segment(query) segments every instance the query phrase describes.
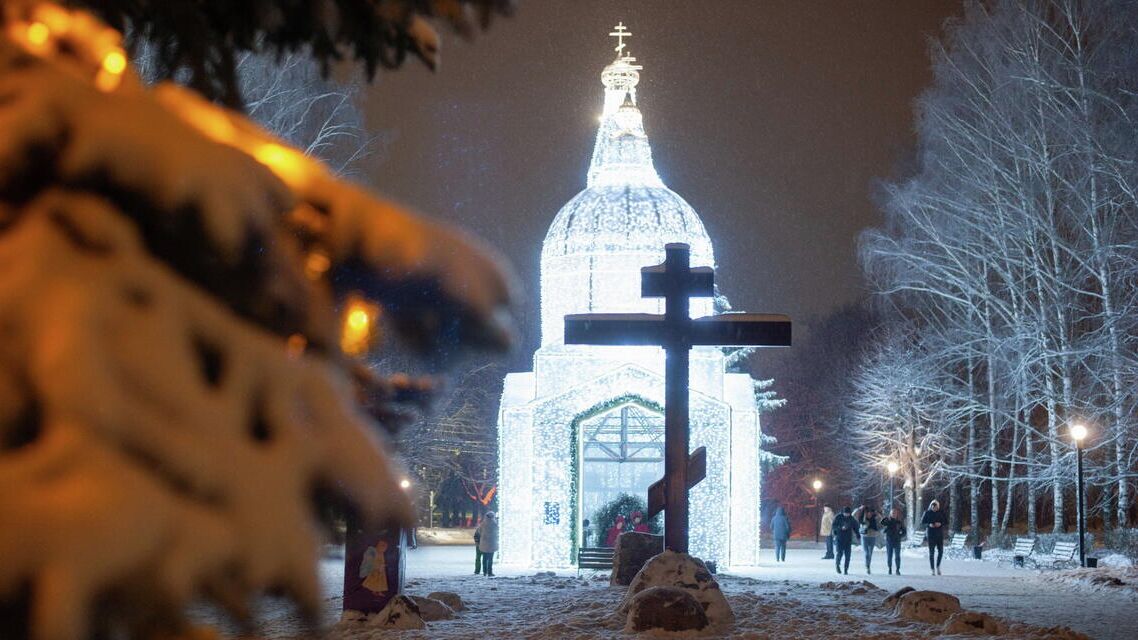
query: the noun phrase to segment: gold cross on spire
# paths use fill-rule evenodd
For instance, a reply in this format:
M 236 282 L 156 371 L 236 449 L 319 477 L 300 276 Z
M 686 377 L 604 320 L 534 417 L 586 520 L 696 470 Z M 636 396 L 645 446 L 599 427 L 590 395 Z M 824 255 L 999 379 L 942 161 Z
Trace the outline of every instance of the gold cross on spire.
M 617 38 L 618 44 L 614 49 L 617 55 L 617 59 L 623 58 L 623 52 L 626 46 L 624 42 L 624 38 L 630 38 L 632 35 L 623 24 L 622 20 L 619 24 L 614 27 L 614 31 L 609 33 L 609 36 Z

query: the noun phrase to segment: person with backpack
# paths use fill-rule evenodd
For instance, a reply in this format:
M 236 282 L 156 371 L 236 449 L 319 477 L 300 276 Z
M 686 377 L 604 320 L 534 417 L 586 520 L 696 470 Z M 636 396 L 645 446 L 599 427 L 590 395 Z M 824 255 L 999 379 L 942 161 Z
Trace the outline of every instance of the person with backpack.
M 929 553 L 929 562 L 932 575 L 941 575 L 940 566 L 944 551 L 944 533 L 948 523 L 946 515 L 942 510 L 938 500 L 933 500 L 922 518 L 922 525 L 927 527 L 926 537 Z M 936 555 L 934 563 L 934 551 Z
M 836 516 L 832 524 L 832 530 L 836 554 L 835 559 L 837 574 L 843 574 L 843 557 L 844 559 L 844 574 L 848 574 L 853 541 L 858 535 L 859 524 L 851 514 L 851 507 L 845 506 L 840 514 Z
M 886 518 L 880 521 L 881 529 L 885 536 L 885 543 L 887 555 L 887 561 L 890 576 L 894 571 L 894 562 L 896 566 L 896 574 L 901 576 L 901 547 L 902 541 L 908 534 L 899 508 L 894 507 Z

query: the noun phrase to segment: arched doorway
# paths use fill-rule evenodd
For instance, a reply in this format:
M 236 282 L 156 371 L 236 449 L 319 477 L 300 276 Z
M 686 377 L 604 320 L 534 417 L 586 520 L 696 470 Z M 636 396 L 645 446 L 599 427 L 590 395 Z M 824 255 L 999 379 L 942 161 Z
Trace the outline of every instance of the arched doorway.
M 577 441 L 576 472 L 574 480 L 576 497 L 574 550 L 586 543 L 582 521 L 595 519 L 594 514 L 605 504 L 623 493 L 644 497 L 650 484 L 662 477 L 664 465 L 664 419 L 662 406 L 637 396 L 629 396 L 606 403 L 581 414 L 575 421 L 574 435 Z M 593 522 L 588 546 L 597 546 L 612 523 Z

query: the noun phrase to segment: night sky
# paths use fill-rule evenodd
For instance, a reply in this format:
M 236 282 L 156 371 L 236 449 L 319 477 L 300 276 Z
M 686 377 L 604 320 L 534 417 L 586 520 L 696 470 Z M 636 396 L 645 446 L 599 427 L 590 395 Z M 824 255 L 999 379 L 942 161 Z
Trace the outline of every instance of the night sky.
M 538 342 L 538 268 L 542 240 L 558 209 L 583 187 L 603 97 L 599 73 L 614 57 L 610 28 L 620 20 L 634 33 L 628 48 L 643 66 L 638 97 L 659 174 L 699 212 L 715 246 L 720 286 L 738 310 L 790 313 L 799 323 L 864 295 L 855 254 L 858 231 L 880 220 L 872 199 L 877 181 L 904 173 L 913 149 L 913 100 L 929 82 L 928 39 L 938 35 L 944 19 L 960 12 L 959 1 L 649 1 L 523 0 L 516 17 L 498 22 L 470 43 L 445 35 L 442 67 L 434 75 L 412 62 L 396 73 L 381 74 L 365 96 L 368 125 L 393 139 L 369 171 L 368 182 L 382 192 L 424 212 L 474 231 L 512 260 L 525 296 L 520 307 L 525 340 L 521 364 Z

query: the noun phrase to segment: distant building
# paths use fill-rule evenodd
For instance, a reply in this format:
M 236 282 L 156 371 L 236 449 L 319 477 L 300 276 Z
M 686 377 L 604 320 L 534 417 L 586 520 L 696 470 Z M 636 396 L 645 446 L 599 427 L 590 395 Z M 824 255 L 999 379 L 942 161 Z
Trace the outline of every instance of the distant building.
M 555 217 L 544 242 L 541 261 L 541 346 L 533 357 L 533 372 L 507 374 L 499 414 L 501 562 L 546 568 L 570 567 L 583 540 L 582 520 L 589 519 L 600 540 L 611 523 L 594 521 L 599 506 L 624 492 L 644 497 L 648 485 L 663 475 L 664 356 L 661 348 L 567 346 L 563 344 L 564 315 L 574 313 L 634 312 L 663 313 L 662 300 L 641 298 L 639 268 L 663 262 L 665 243 L 680 242 L 690 244 L 692 266 L 714 266 L 713 246 L 696 211 L 682 198 L 665 186 L 654 167 L 636 96 L 640 68 L 624 50 L 622 36 L 617 59 L 603 69 L 604 106 L 585 189 L 568 202 Z M 691 491 L 691 553 L 724 566 L 749 566 L 758 563 L 761 436 L 752 378 L 745 374 L 727 373 L 723 351 L 716 348 L 694 348 L 691 354 L 691 448 L 708 447 L 708 477 Z M 692 299 L 692 317 L 713 314 L 712 299 Z

